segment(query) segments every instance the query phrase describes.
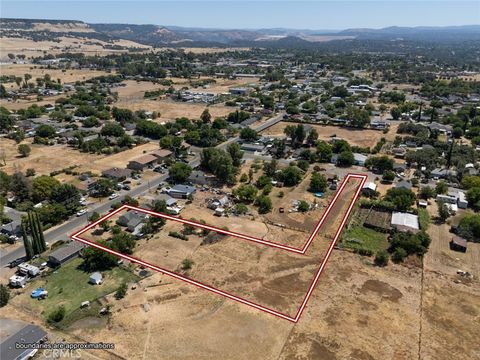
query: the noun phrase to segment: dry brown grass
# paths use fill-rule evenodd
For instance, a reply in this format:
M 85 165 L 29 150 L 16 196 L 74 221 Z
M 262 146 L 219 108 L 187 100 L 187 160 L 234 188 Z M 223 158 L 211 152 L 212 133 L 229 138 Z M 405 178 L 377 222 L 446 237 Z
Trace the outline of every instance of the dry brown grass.
M 7 60 L 6 54 L 11 53 L 18 55 L 23 54 L 28 58 L 42 56 L 47 52 L 53 55 L 69 52 L 74 53 L 83 53 L 87 55 L 96 55 L 103 56 L 111 54 L 127 52 L 129 50 L 117 50 L 107 49 L 102 46 L 110 43 L 95 39 L 89 39 L 77 37 L 59 37 L 60 41 L 35 41 L 24 38 L 18 38 L 0 37 L 0 47 L 2 50 L 2 59 Z M 128 40 L 113 41 L 110 45 L 118 45 L 128 47 L 142 48 L 146 50 L 152 49 L 151 47 Z
M 312 125 L 312 127 L 316 129 L 319 135 L 319 140 L 329 141 L 333 135 L 334 135 L 348 141 L 352 145 L 363 147 L 374 147 L 379 140 L 383 137 L 392 142 L 396 135 L 397 124 L 393 124 L 388 133 L 384 134 L 382 131 L 366 129 L 357 129 L 326 125 Z M 284 128 L 289 125 L 296 123 L 284 122 L 280 122 L 261 133 L 264 135 L 277 136 L 284 136 Z
M 149 143 L 112 155 L 102 155 L 83 153 L 66 145 L 47 146 L 43 145 L 32 144 L 32 139 L 25 140 L 24 143 L 29 144 L 32 150 L 30 156 L 26 158 L 19 157 L 17 149 L 18 145 L 12 140 L 2 138 L 2 143 L 0 146 L 0 154 L 5 154 L 6 165 L 0 168 L 3 171 L 10 174 L 16 171 L 20 171 L 24 172 L 29 168 L 35 169 L 36 173 L 40 175 L 47 175 L 54 171 L 61 170 L 71 166 L 77 166 L 75 171 L 82 172 L 91 171 L 99 173 L 102 171 L 112 167 L 125 167 L 129 161 L 145 153 L 159 148 L 158 143 Z

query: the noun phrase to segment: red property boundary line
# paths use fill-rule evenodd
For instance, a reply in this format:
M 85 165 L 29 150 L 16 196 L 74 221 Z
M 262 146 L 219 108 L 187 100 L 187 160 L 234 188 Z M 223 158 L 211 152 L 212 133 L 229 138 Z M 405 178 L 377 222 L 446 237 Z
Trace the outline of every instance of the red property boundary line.
M 299 249 L 249 236 L 210 226 L 168 215 L 154 212 L 149 210 L 128 205 L 124 205 L 114 211 L 107 214 L 98 220 L 88 225 L 71 236 L 72 239 L 107 252 L 132 262 L 170 276 L 222 296 L 289 321 L 296 323 L 298 322 L 306 306 L 321 275 L 356 201 L 362 188 L 368 177 L 363 174 L 348 173 L 341 186 L 309 237 L 303 247 Z M 242 298 L 189 278 L 131 256 L 123 254 L 88 240 L 81 238 L 80 235 L 91 229 L 107 219 L 125 209 L 135 210 L 166 219 L 171 220 L 228 235 L 250 241 L 296 253 L 304 254 L 314 239 L 347 183 L 351 179 L 360 179 L 361 181 L 349 206 L 326 252 L 310 286 L 295 316 L 293 317 L 267 307 Z

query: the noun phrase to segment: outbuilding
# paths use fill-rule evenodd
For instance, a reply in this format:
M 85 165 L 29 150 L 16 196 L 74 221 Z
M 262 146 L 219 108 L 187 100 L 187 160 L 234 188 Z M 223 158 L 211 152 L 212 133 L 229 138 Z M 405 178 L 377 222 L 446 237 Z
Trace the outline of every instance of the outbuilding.
M 450 249 L 456 251 L 462 252 L 466 252 L 467 250 L 467 241 L 464 239 L 456 235 L 455 234 L 452 238 L 452 239 L 450 242 Z
M 102 283 L 103 279 L 102 275 L 100 272 L 96 272 L 92 274 L 91 274 L 89 278 L 89 283 L 95 285 L 99 285 Z

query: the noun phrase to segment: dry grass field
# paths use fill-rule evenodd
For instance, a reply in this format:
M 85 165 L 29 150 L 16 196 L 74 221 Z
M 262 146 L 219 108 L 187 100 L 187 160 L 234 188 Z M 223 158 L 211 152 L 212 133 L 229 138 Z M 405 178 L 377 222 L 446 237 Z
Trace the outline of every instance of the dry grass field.
M 83 53 L 86 55 L 92 55 L 103 56 L 118 53 L 128 52 L 125 50 L 117 50 L 105 48 L 104 45 L 116 45 L 128 48 L 140 48 L 148 50 L 152 47 L 127 40 L 115 40 L 110 43 L 95 39 L 90 39 L 79 37 L 69 37 L 61 36 L 59 42 L 53 41 L 34 41 L 30 39 L 22 38 L 18 38 L 0 37 L 0 47 L 2 50 L 2 54 L 1 58 L 5 60 L 8 53 L 19 54 L 24 54 L 27 58 L 43 56 L 46 52 L 53 55 L 67 52 L 74 53 Z M 83 29 L 84 32 L 90 29 Z
M 0 154 L 5 155 L 6 165 L 0 168 L 3 171 L 10 174 L 16 171 L 20 171 L 24 172 L 29 168 L 34 168 L 37 175 L 47 175 L 56 170 L 61 170 L 68 167 L 76 165 L 76 171 L 81 172 L 90 171 L 99 173 L 102 171 L 112 167 L 125 167 L 129 161 L 147 152 L 158 149 L 158 143 L 147 143 L 119 153 L 111 155 L 100 155 L 87 153 L 83 153 L 66 145 L 59 145 L 49 146 L 32 144 L 32 139 L 27 139 L 23 142 L 31 146 L 31 153 L 29 157 L 25 158 L 20 157 L 17 150 L 18 145 L 13 140 L 2 138 L 2 142 L 0 146 Z
M 63 70 L 59 69 L 50 69 L 44 66 L 28 64 L 5 64 L 0 66 L 1 75 L 11 75 L 24 78 L 22 77 L 26 74 L 30 74 L 33 78 L 29 81 L 34 83 L 36 78 L 43 77 L 47 74 L 54 80 L 61 79 L 61 83 L 70 83 L 78 81 L 84 81 L 94 77 L 110 74 L 104 71 L 88 69 L 67 69 Z M 8 88 L 18 88 L 15 82 L 4 85 Z
M 397 124 L 395 124 L 390 127 L 389 133 L 385 134 L 381 131 L 376 130 L 347 128 L 327 125 L 312 125 L 312 127 L 316 129 L 319 135 L 319 140 L 329 141 L 334 134 L 336 136 L 346 140 L 352 145 L 363 147 L 374 147 L 379 140 L 383 137 L 390 141 L 393 141 L 396 135 Z M 280 122 L 262 132 L 262 135 L 271 136 L 284 136 L 284 128 L 287 126 L 296 123 L 284 122 Z
M 118 94 L 119 101 L 114 106 L 136 110 L 156 111 L 161 114 L 157 121 L 171 121 L 179 117 L 185 117 L 197 120 L 207 105 L 207 104 L 179 102 L 164 98 L 160 99 L 144 99 L 144 92 L 161 89 L 165 89 L 168 87 L 148 82 L 139 82 L 131 80 L 124 81 L 126 86 L 114 89 Z M 170 78 L 173 82 L 173 87 L 177 90 L 186 87 L 193 91 L 217 93 L 226 93 L 232 87 L 246 86 L 258 82 L 258 79 L 250 79 L 247 81 L 240 79 L 233 80 L 225 79 L 215 79 L 216 83 L 212 84 L 205 89 L 201 87 L 194 88 L 187 79 L 179 78 Z M 227 115 L 235 109 L 218 104 L 208 106 L 210 112 L 213 117 L 219 117 Z
M 128 98 L 124 99 L 120 98 L 118 102 L 115 103 L 116 106 L 122 108 L 127 108 L 133 110 L 157 111 L 162 115 L 156 120 L 160 122 L 166 121 L 164 122 L 172 121 L 180 117 L 186 117 L 192 119 L 199 119 L 201 114 L 207 107 L 205 104 L 178 102 L 171 100 L 153 100 L 143 99 L 143 94 L 141 98 Z M 235 111 L 232 108 L 221 105 L 210 105 L 208 107 L 209 111 L 213 118 L 225 116 L 232 111 Z

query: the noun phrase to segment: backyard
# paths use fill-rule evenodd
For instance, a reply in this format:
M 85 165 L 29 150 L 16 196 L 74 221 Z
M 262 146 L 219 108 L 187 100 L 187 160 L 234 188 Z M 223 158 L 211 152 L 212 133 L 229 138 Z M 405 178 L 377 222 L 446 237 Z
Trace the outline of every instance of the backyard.
M 114 292 L 123 282 L 131 282 L 137 280 L 137 276 L 126 270 L 120 267 L 116 267 L 108 271 L 102 272 L 103 282 L 101 285 L 93 285 L 89 283 L 89 273 L 82 270 L 80 266 L 83 260 L 79 257 L 64 264 L 58 269 L 46 276 L 32 282 L 25 288 L 25 292 L 19 296 L 16 296 L 12 301 L 18 304 L 40 314 L 47 319 L 49 315 L 63 305 L 65 308 L 65 319 L 68 320 L 69 315 L 79 308 L 82 302 L 87 301 L 92 302 L 98 298 Z M 39 287 L 41 287 L 48 291 L 48 297 L 43 300 L 34 299 L 30 297 L 30 292 Z

